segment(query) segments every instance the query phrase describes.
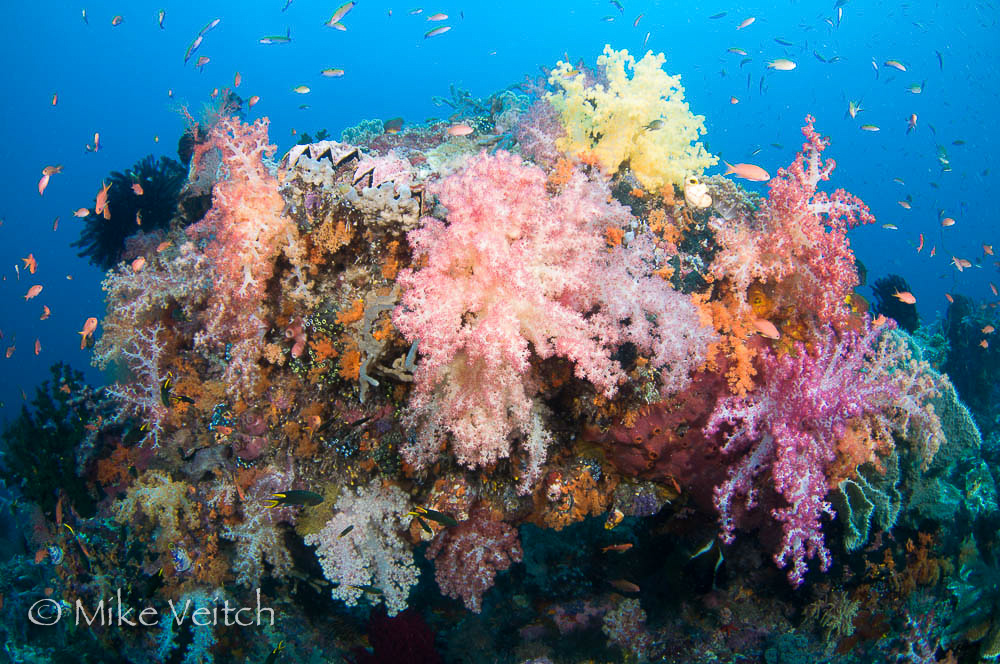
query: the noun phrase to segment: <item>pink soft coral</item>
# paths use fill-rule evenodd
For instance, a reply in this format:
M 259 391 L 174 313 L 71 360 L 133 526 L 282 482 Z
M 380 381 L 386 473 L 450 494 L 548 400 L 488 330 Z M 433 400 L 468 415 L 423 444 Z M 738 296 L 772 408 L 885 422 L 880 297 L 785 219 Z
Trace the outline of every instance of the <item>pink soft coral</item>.
M 278 190 L 278 183 L 262 161 L 274 153 L 276 146 L 268 143 L 268 120 L 260 119 L 250 126 L 235 117 L 220 119 L 210 132 L 207 142 L 221 153 L 223 175 L 213 187 L 212 207 L 201 221 L 186 229 L 189 235 L 208 239 L 205 253 L 213 262 L 215 278 L 205 329 L 196 337 L 196 343 L 209 343 L 219 346 L 231 343 L 230 360 L 227 364 L 227 381 L 234 386 L 250 387 L 258 374 L 257 361 L 261 353 L 263 331 L 266 327 L 262 306 L 266 284 L 273 273 L 274 262 L 290 224 L 281 214 L 285 203 Z
M 849 312 L 843 300 L 858 284 L 858 277 L 847 231 L 857 225 L 875 222 L 875 218 L 860 199 L 839 188 L 831 195 L 816 190 L 820 181 L 828 180 L 836 165 L 832 159 L 823 161 L 821 154 L 830 142 L 815 131 L 813 116 L 807 116 L 802 132 L 807 140 L 791 165 L 780 170 L 769 183 L 770 196 L 755 220 L 716 221 L 714 228 L 718 242 L 724 247 L 715 258 L 711 270 L 716 279 L 730 278 L 742 297 L 753 281 L 794 279 L 798 301 L 808 302 L 820 320 L 840 324 Z
M 589 381 L 603 394 L 611 398 L 626 375 L 611 355 L 617 345 L 629 340 L 651 357 L 654 367 L 672 366 L 663 372 L 664 385 L 672 390 L 685 382 L 689 368 L 702 359 L 709 332 L 701 330 L 696 311 L 688 299 L 648 275 L 655 267 L 645 263 L 640 242 L 628 258 L 620 248 L 609 254 L 602 236 L 605 224 L 626 225 L 631 218 L 627 210 L 612 200 L 606 182 L 590 180 L 577 170 L 557 195 L 548 193 L 544 171 L 502 151 L 473 158 L 462 172 L 442 180 L 433 191 L 448 210 L 448 224 L 431 217 L 407 236 L 421 269 L 401 271 L 402 305 L 395 314 L 395 324 L 408 340 L 419 342 L 420 357 L 411 407 L 422 423 L 421 441 L 403 452 L 414 465 L 427 464 L 440 449 L 443 436 L 450 433 L 458 461 L 469 466 L 487 464 L 509 454 L 508 438 L 513 432 L 538 441 L 539 415 L 532 405 L 531 356 L 542 359 L 558 356 L 572 361 L 577 377 Z M 542 451 L 534 450 L 529 465 L 537 469 Z

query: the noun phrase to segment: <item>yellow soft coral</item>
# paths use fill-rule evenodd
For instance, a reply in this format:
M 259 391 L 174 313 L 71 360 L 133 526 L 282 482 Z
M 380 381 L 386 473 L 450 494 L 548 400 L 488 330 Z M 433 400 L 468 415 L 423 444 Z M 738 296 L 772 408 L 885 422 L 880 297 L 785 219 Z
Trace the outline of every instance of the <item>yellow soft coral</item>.
M 586 75 L 575 73 L 569 63 L 559 62 L 548 81 L 562 90 L 546 95 L 561 117 L 567 135 L 557 141 L 557 148 L 577 156 L 590 153 L 608 174 L 613 174 L 626 162 L 646 190 L 657 190 L 668 184 L 681 185 L 688 173 L 700 174 L 703 169 L 717 163 L 717 158 L 708 153 L 696 139 L 705 132 L 703 116 L 693 115 L 684 101 L 679 77 L 667 75 L 661 68 L 666 59 L 663 54 L 655 55 L 650 51 L 638 62 L 625 50 L 615 51 L 608 44 L 596 63 L 604 68 L 607 84 L 586 85 Z

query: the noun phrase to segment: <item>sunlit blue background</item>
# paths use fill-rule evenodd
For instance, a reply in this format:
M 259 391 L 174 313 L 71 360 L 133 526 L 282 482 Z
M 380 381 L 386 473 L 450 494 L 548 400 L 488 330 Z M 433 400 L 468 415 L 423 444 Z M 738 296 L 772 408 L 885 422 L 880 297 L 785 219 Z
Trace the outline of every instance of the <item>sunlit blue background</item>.
M 62 358 L 100 382 L 76 334 L 88 316 L 104 316 L 99 274 L 69 246 L 82 226 L 71 212 L 92 205 L 102 180 L 112 170 L 125 170 L 148 153 L 174 157 L 184 122 L 177 110 L 184 103 L 196 114 L 213 89 L 232 85 L 235 72 L 242 74 L 241 96 L 262 98 L 250 116 L 268 116 L 279 154 L 296 142 L 293 130 L 312 133 L 326 127 L 334 137 L 362 119 L 401 116 L 412 122 L 447 114 L 430 101 L 454 83 L 481 97 L 525 79 L 566 56 L 592 64 L 606 42 L 640 55 L 647 49 L 666 52 L 668 72 L 681 75 L 692 110 L 706 117 L 708 147 L 727 160 L 755 163 L 772 172 L 791 161 L 802 140 L 798 130 L 806 113 L 815 114 L 818 130 L 834 139 L 827 153 L 839 163 L 832 183 L 864 198 L 878 218 L 878 224 L 853 232 L 854 247 L 872 280 L 890 271 L 909 279 L 925 322 L 944 312 L 946 291 L 996 302 L 988 283 L 999 281 L 994 257 L 983 257 L 982 243 L 997 244 L 995 191 L 998 183 L 991 162 L 998 148 L 995 96 L 998 80 L 996 50 L 997 6 L 990 2 L 845 3 L 840 21 L 833 1 L 745 4 L 622 1 L 624 12 L 608 1 L 386 3 L 360 0 L 344 20 L 346 33 L 323 26 L 340 3 L 299 0 L 257 0 L 250 2 L 3 2 L 0 174 L 4 194 L 0 202 L 0 324 L 2 348 L 17 346 L 11 359 L 0 358 L 0 420 L 13 417 L 52 363 Z M 186 66 L 183 53 L 202 27 L 215 18 L 221 19 Z M 42 198 L 36 190 L 43 166 L 63 164 Z M 38 259 L 38 273 L 17 278 L 14 267 L 30 252 Z M 798 63 L 794 72 L 770 71 L 765 63 L 782 56 Z M 292 30 L 288 45 L 260 45 L 259 38 Z M 948 262 L 954 255 L 981 264 L 960 274 Z M 936 146 L 946 148 L 953 170 L 942 174 Z M 849 100 L 860 100 L 864 110 L 853 120 L 846 116 Z M 425 40 L 426 31 L 442 24 L 453 26 L 446 34 Z M 25 292 L 34 283 L 45 285 L 41 296 L 25 302 Z M 343 78 L 322 78 L 324 68 L 345 68 Z M 427 17 L 440 11 L 450 16 L 445 23 L 428 23 Z M 890 58 L 904 63 L 906 73 L 882 66 Z M 918 114 L 917 131 L 906 135 L 907 117 Z M 938 210 L 958 223 L 942 230 Z M 84 151 L 99 131 L 101 151 Z M 212 59 L 200 72 L 194 66 L 198 55 Z M 919 232 L 926 236 L 923 253 L 914 253 Z M 50 320 L 39 321 L 43 303 L 52 309 Z M 732 46 L 747 51 L 750 62 L 728 51 Z M 860 131 L 865 122 L 880 126 L 878 133 Z M 291 91 L 300 84 L 313 89 L 307 96 Z M 757 21 L 740 31 L 736 26 L 752 15 Z M 923 94 L 912 94 L 907 87 L 924 82 Z M 166 10 L 163 30 L 156 23 L 159 9 Z M 896 202 L 912 196 L 910 211 Z M 36 337 L 42 354 L 32 352 Z

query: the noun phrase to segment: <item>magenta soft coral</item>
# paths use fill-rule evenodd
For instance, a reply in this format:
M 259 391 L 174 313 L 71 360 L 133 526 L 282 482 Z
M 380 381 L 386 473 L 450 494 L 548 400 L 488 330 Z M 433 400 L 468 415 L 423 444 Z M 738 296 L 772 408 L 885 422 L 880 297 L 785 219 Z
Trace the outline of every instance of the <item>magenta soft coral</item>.
M 742 454 L 729 472 L 729 478 L 715 489 L 715 503 L 720 514 L 723 540 L 732 542 L 736 525 L 732 503 L 737 496 L 746 496 L 747 508 L 753 508 L 756 498 L 755 479 L 769 469 L 774 489 L 788 504 L 772 511 L 772 516 L 783 525 L 782 547 L 773 557 L 780 567 L 791 565 L 787 575 L 794 586 L 802 583 L 807 569 L 806 560 L 818 556 L 824 572 L 831 563 L 830 553 L 824 544 L 820 523 L 823 515 L 834 516 L 830 504 L 824 500 L 828 490 L 827 470 L 836 457 L 837 447 L 851 419 L 887 411 L 901 393 L 885 368 L 869 362 L 876 356 L 876 342 L 885 328 L 875 328 L 860 336 L 848 331 L 838 340 L 831 329 L 811 350 L 799 343 L 793 353 L 778 355 L 768 349 L 761 352 L 763 385 L 745 397 L 730 396 L 720 401 L 704 430 L 707 436 L 726 430 L 728 439 L 722 451 L 728 455 Z

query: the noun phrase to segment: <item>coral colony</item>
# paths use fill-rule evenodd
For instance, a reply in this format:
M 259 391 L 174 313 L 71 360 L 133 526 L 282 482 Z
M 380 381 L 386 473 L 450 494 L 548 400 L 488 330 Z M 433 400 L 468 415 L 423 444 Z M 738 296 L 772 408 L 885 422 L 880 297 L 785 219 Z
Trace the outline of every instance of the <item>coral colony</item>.
M 216 621 L 165 620 L 146 630 L 53 628 L 41 639 L 21 617 L 0 628 L 21 660 L 72 651 L 74 661 L 98 661 L 106 650 L 132 661 L 260 661 L 453 662 L 792 661 L 857 654 L 866 661 L 951 662 L 955 652 L 1000 653 L 996 553 L 997 493 L 980 451 L 980 434 L 952 386 L 890 317 L 868 313 L 847 232 L 875 220 L 863 201 L 843 191 L 819 191 L 835 170 L 813 116 L 805 119 L 800 153 L 755 193 L 704 170 L 717 162 L 700 143 L 704 119 L 690 112 L 678 77 L 664 73 L 664 55 L 633 56 L 607 47 L 594 70 L 561 62 L 541 81 L 480 100 L 455 93 L 450 120 L 411 125 L 371 122 L 277 155 L 265 119 L 243 120 L 238 97 L 185 133 L 186 180 L 167 205 L 175 217 L 125 238 L 92 222 L 81 246 L 110 267 L 103 284 L 107 307 L 91 352 L 95 365 L 114 370 L 112 385 L 96 391 L 63 366 L 5 436 L 4 477 L 18 488 L 30 549 L 0 574 L 5 610 L 21 616 L 38 596 L 91 610 L 121 589 L 132 606 L 222 613 L 224 607 L 272 607 L 275 623 L 246 629 Z M 170 199 L 170 190 L 151 159 L 143 166 L 144 187 Z M 121 175 L 114 196 L 128 198 Z

